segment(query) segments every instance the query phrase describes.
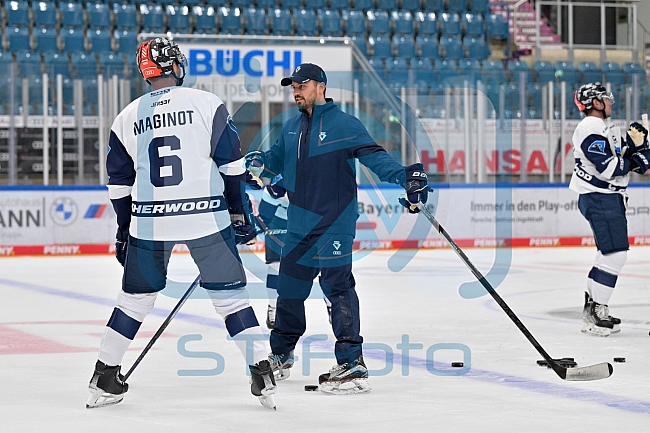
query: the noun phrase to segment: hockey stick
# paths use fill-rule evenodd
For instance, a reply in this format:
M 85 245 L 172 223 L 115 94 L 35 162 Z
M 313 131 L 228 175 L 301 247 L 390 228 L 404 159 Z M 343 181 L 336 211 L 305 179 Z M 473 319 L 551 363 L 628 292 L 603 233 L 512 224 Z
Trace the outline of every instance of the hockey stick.
M 609 377 L 613 372 L 613 366 L 608 363 L 602 363 L 590 366 L 577 368 L 567 368 L 562 366 L 547 353 L 537 341 L 526 327 L 495 290 L 459 247 L 426 207 L 421 205 L 420 210 L 431 223 L 436 230 L 445 238 L 452 248 L 493 298 L 546 361 L 561 379 L 569 381 L 587 381 L 603 379 Z
M 143 350 L 132 366 L 124 376 L 123 382 L 127 380 L 157 340 L 162 334 L 172 320 L 201 281 L 201 276 L 199 275 L 190 286 L 180 299 L 176 305 Z
M 643 115 L 642 113 L 642 124 L 645 129 L 648 130 L 650 129 L 649 127 L 648 114 L 644 113 Z

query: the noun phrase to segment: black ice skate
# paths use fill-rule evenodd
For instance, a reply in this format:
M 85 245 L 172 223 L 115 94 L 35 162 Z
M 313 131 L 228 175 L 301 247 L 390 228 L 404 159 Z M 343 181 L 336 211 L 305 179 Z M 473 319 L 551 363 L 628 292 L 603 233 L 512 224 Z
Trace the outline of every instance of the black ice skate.
M 269 354 L 269 360 L 271 364 L 272 369 L 274 373 L 275 380 L 283 380 L 287 379 L 290 375 L 290 370 L 294 364 L 294 354 L 292 350 L 289 354 Z
M 607 305 L 599 304 L 592 300 L 588 300 L 583 309 L 583 323 L 582 332 L 593 335 L 605 337 L 609 336 L 613 332 L 614 324 L 607 315 Z
M 266 321 L 267 328 L 271 330 L 274 329 L 276 312 L 276 308 L 270 305 L 268 305 Z
M 276 385 L 271 367 L 271 365 L 268 360 L 262 360 L 253 366 L 249 366 L 251 373 L 250 381 L 251 385 L 251 392 L 254 396 L 258 397 L 262 405 L 270 409 L 276 410 L 276 406 L 274 398 L 276 387 Z
M 608 305 L 602 305 L 604 309 L 603 313 L 603 317 L 610 321 L 613 325 L 612 330 L 611 328 L 610 333 L 615 333 L 620 332 L 620 328 L 621 320 L 617 318 L 610 315 Z M 588 309 L 588 305 L 594 301 L 589 294 L 585 291 L 585 305 L 583 311 L 583 320 L 585 317 L 586 312 Z M 582 330 L 586 333 L 587 331 Z M 602 304 L 597 304 L 600 305 Z
M 124 382 L 124 376 L 120 374 L 120 366 L 108 366 L 97 360 L 94 372 L 89 385 L 89 390 L 91 394 L 86 404 L 86 408 L 92 408 L 103 407 L 116 404 L 122 401 L 124 397 L 124 393 L 128 392 L 128 384 Z
M 327 306 L 327 311 L 328 315 L 329 323 L 332 324 L 332 308 L 331 306 Z
M 328 372 L 319 376 L 320 389 L 323 393 L 330 394 L 348 394 L 367 393 L 372 390 L 368 382 L 368 371 L 366 367 L 362 355 L 353 362 L 336 365 Z

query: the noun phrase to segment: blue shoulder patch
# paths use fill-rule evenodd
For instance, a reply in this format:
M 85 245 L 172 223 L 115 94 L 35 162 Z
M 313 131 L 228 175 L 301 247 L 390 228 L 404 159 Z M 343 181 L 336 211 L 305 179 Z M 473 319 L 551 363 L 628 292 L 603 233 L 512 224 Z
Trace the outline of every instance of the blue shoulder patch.
M 598 154 L 605 155 L 605 148 L 606 142 L 602 140 L 598 140 L 591 143 L 588 148 L 588 151 L 592 153 L 596 153 Z

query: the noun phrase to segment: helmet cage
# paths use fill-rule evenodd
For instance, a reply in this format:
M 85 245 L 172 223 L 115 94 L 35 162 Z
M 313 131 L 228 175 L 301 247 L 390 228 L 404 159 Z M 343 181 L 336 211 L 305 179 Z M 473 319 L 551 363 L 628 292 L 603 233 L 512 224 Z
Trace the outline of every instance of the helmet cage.
M 144 79 L 150 84 L 150 79 L 166 76 L 171 76 L 175 78 L 177 85 L 181 85 L 186 74 L 187 60 L 185 56 L 180 50 L 178 45 L 174 44 L 165 38 L 156 38 L 142 43 L 138 49 L 137 56 L 138 69 Z M 182 73 L 180 77 L 175 74 L 173 66 L 175 62 L 180 66 Z

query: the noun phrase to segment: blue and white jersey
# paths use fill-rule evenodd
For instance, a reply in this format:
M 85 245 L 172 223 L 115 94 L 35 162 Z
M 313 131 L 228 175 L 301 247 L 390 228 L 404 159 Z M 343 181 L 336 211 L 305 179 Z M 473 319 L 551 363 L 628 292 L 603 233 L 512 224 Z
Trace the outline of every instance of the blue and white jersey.
M 606 193 L 618 193 L 625 194 L 629 179 L 630 164 L 629 160 L 622 158 L 626 148 L 626 144 L 622 138 L 619 127 L 608 125 L 602 119 L 592 116 L 587 116 L 577 126 L 572 139 L 575 161 L 574 171 L 569 185 L 570 189 L 581 194 L 593 192 Z
M 128 105 L 116 118 L 111 129 L 107 162 L 109 196 L 116 208 L 119 225 L 121 216 L 115 203 L 130 196 L 130 235 L 140 239 L 162 241 L 179 241 L 200 238 L 227 228 L 230 224 L 229 210 L 241 206 L 239 180 L 245 172 L 238 134 L 221 99 L 216 95 L 196 89 L 180 87 L 169 87 L 145 94 Z M 237 183 L 228 180 L 237 178 Z

